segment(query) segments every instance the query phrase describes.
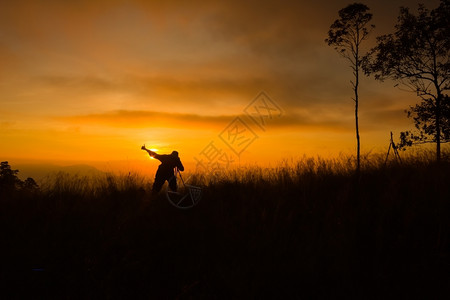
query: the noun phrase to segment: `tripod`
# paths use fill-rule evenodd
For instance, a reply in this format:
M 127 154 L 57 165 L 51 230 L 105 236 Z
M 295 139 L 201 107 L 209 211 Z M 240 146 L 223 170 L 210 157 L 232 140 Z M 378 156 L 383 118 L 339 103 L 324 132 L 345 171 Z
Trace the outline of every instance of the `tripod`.
M 395 144 L 393 140 L 393 134 L 391 130 L 390 135 L 390 142 L 388 150 L 384 164 L 386 167 L 386 163 L 387 163 L 391 148 L 393 149 L 394 157 L 396 160 L 397 158 L 399 162 L 402 163 L 402 161 L 398 152 L 398 148 Z
M 201 187 L 191 185 L 186 183 L 182 176 L 180 171 L 175 167 L 174 176 L 169 180 L 176 180 L 177 177 L 179 177 L 181 181 L 181 185 L 174 191 L 170 190 L 168 185 L 166 192 L 166 196 L 170 203 L 174 206 L 181 209 L 187 209 L 191 208 L 197 204 L 200 200 L 202 195 L 202 191 Z

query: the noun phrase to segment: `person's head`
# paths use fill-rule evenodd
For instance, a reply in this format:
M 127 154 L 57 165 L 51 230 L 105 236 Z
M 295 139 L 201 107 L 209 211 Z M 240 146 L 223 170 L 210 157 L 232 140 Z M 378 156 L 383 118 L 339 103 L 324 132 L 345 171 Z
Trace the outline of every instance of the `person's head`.
M 173 156 L 178 157 L 178 152 L 176 151 L 174 151 L 170 154 Z

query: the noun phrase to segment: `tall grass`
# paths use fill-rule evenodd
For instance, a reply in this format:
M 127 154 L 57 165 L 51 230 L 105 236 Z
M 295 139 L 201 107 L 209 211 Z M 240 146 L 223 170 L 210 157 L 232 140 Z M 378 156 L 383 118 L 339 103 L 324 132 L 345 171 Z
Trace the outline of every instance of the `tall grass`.
M 363 156 L 361 173 L 356 177 L 351 157 L 343 157 L 335 159 L 305 158 L 297 161 L 286 160 L 274 168 L 248 167 L 212 175 L 192 174 L 189 182 L 203 187 L 203 200 L 193 209 L 185 211 L 172 207 L 162 195 L 152 197 L 150 190 L 152 181 L 135 174 L 107 175 L 94 178 L 58 174 L 41 185 L 41 190 L 31 193 L 1 194 L 1 217 L 6 253 L 1 275 L 5 291 L 19 281 L 23 288 L 8 292 L 18 294 L 31 291 L 38 297 L 91 298 L 131 298 L 183 299 L 326 298 L 344 296 L 348 298 L 430 298 L 448 290 L 450 258 L 449 247 L 450 225 L 450 167 L 446 162 L 436 166 L 426 155 L 403 157 L 403 163 L 391 161 L 384 165 L 385 156 Z

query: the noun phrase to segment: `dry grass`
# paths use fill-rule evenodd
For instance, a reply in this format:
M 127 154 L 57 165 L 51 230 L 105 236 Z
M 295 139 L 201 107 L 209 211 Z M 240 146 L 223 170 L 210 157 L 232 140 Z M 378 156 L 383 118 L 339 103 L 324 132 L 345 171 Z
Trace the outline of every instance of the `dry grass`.
M 427 155 L 403 156 L 403 164 L 391 162 L 385 167 L 384 156 L 364 156 L 362 173 L 358 177 L 353 173 L 352 157 L 331 160 L 305 158 L 299 161 L 284 161 L 278 168 L 266 169 L 255 167 L 233 170 L 213 176 L 193 174 L 190 181 L 204 187 L 203 199 L 195 208 L 185 211 L 174 209 L 162 195 L 152 198 L 150 194 L 151 181 L 134 174 L 106 175 L 95 179 L 61 174 L 50 179 L 36 192 L 1 194 L 0 206 L 5 260 L 1 271 L 2 293 L 19 281 L 23 289 L 10 291 L 18 296 L 31 291 L 37 298 L 136 298 L 179 299 L 325 298 L 343 296 L 350 298 L 431 298 L 438 293 L 448 292 L 449 283 L 450 189 L 450 166 L 446 163 L 435 165 Z

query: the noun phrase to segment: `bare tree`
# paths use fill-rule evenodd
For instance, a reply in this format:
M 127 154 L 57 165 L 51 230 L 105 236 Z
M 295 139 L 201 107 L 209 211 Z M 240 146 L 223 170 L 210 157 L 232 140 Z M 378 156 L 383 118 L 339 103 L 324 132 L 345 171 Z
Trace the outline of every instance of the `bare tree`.
M 372 18 L 372 14 L 368 12 L 369 8 L 365 5 L 360 3 L 355 3 L 349 5 L 338 12 L 339 18 L 331 25 L 328 34 L 328 38 L 324 40 L 330 46 L 334 46 L 335 50 L 346 59 L 349 61 L 355 78 L 351 83 L 354 91 L 355 113 L 356 138 L 357 142 L 357 170 L 359 173 L 360 167 L 360 141 L 358 116 L 359 100 L 358 90 L 359 86 L 359 74 L 363 56 L 361 53 L 361 43 L 366 39 L 370 32 L 375 26 L 369 24 Z
M 450 63 L 449 59 L 450 47 L 450 0 L 441 0 L 439 7 L 430 11 L 423 5 L 419 5 L 417 16 L 411 13 L 408 8 L 401 7 L 394 33 L 377 37 L 377 46 L 373 48 L 364 60 L 364 69 L 367 74 L 374 74 L 376 80 L 392 79 L 400 83 L 421 98 L 422 102 L 407 111 L 408 117 L 412 117 L 419 133 L 403 132 L 401 136 L 403 144 L 431 142 L 436 142 L 436 158 L 439 162 L 441 158 L 441 142 L 450 139 L 449 118 L 449 107 L 448 98 L 444 93 L 450 89 Z

